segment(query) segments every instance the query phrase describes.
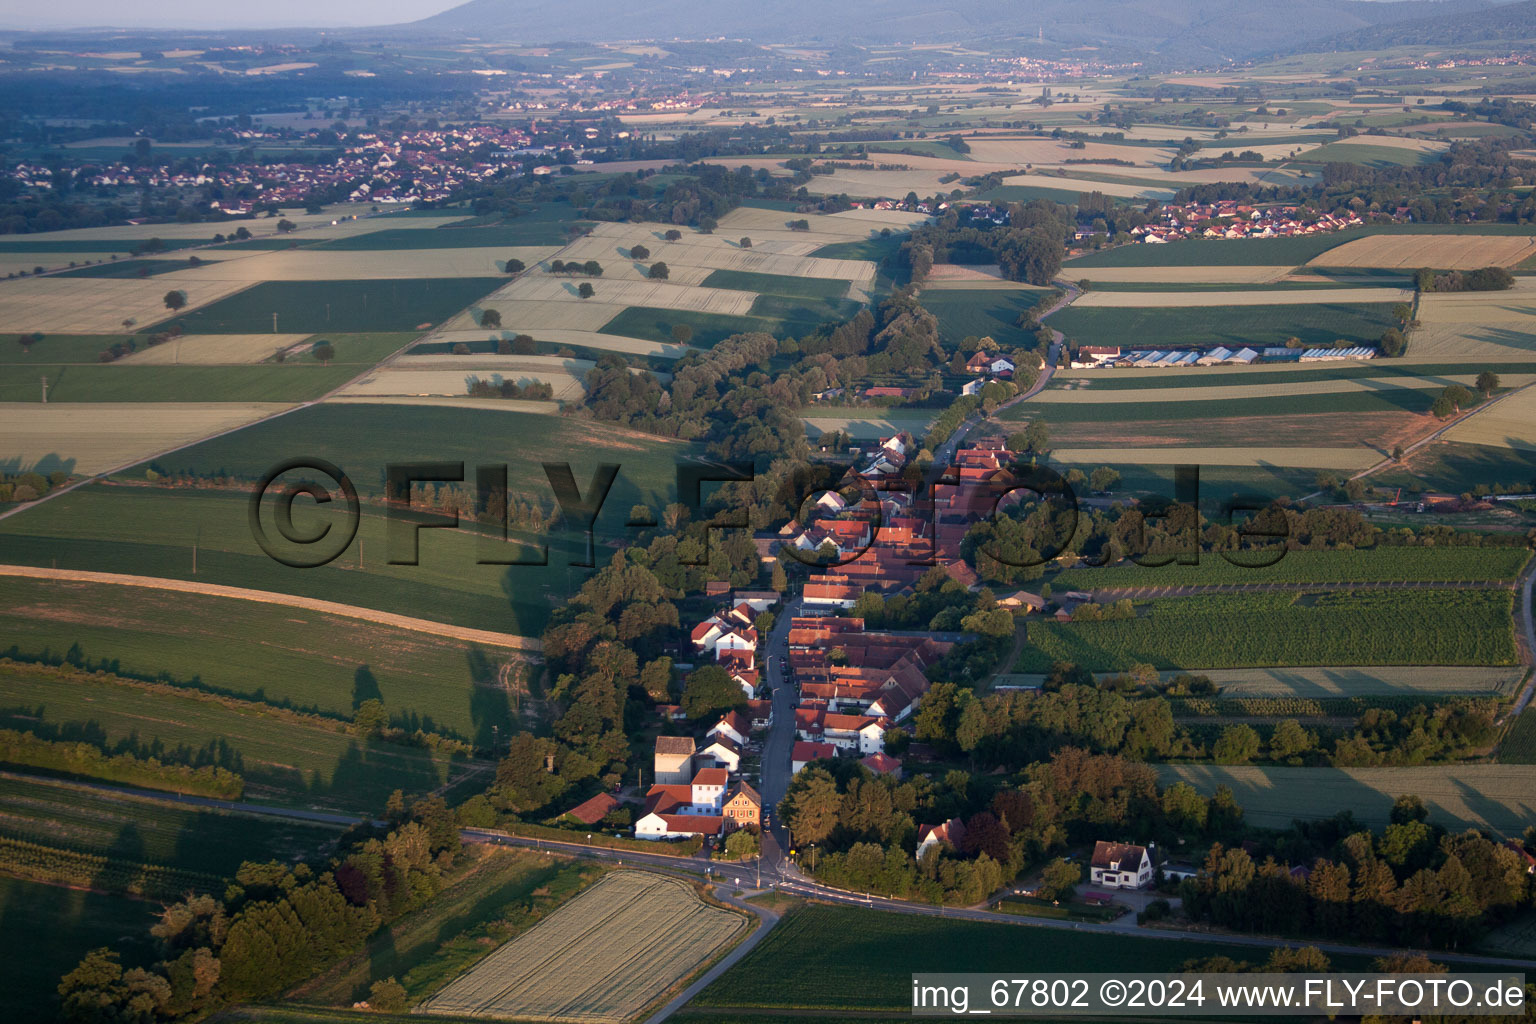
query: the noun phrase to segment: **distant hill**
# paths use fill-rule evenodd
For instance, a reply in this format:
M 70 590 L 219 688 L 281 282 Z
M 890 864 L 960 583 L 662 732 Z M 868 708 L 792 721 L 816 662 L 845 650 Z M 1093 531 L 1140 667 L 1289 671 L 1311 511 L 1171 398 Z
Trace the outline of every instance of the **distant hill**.
M 1039 31 L 1054 46 L 1095 46 L 1148 54 L 1239 58 L 1355 34 L 1367 36 L 1395 24 L 1482 15 L 1493 6 L 1485 0 L 1399 0 L 1390 3 L 1359 0 L 1037 0 L 1026 5 L 1015 0 L 847 0 L 838 4 L 815 0 L 651 0 L 639 4 L 631 0 L 470 0 L 460 6 L 414 24 L 421 30 L 531 43 L 727 37 L 769 42 L 880 43 L 1014 37 L 1031 41 Z
M 1471 11 L 1462 10 L 1454 12 L 1435 11 L 1429 15 L 1349 32 L 1308 45 L 1303 49 L 1348 51 L 1413 45 L 1428 46 L 1464 45 L 1477 42 L 1528 41 L 1536 39 L 1536 0 L 1528 0 Z M 1296 51 L 1303 48 L 1291 46 L 1287 50 Z

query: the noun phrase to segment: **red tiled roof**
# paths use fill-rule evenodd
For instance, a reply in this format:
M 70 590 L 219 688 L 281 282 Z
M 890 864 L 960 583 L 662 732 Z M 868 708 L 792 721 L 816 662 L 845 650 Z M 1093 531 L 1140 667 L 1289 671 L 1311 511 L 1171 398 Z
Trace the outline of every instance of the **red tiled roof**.
M 706 768 L 698 771 L 693 780 L 693 786 L 719 786 L 723 788 L 729 781 L 729 774 L 725 768 Z
M 900 760 L 883 753 L 876 753 L 861 759 L 860 763 L 870 770 L 878 774 L 895 774 L 900 772 L 902 764 Z
M 597 823 L 619 804 L 618 800 L 609 793 L 600 793 L 570 809 L 565 814 L 585 824 L 590 825 Z
M 820 759 L 828 759 L 836 756 L 836 749 L 832 744 L 803 741 L 799 741 L 794 744 L 792 751 L 792 762 L 808 762 Z

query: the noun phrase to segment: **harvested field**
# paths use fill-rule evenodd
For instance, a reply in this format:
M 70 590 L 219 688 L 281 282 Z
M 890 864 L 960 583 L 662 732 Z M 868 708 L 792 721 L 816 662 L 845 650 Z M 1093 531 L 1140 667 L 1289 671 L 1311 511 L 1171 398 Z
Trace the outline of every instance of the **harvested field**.
M 832 414 L 818 409 L 814 414 L 803 416 L 807 437 L 814 438 L 831 431 L 845 431 L 857 438 L 888 437 L 895 433 L 909 431 L 919 434 L 925 432 L 937 414 L 938 410 L 893 410 L 883 413 L 877 409 L 851 411 L 845 415 Z
M 0 461 L 47 472 L 59 469 L 76 474 L 94 474 L 149 458 L 159 452 L 267 417 L 290 407 L 282 403 L 222 403 L 24 404 L 0 403 Z
M 1536 451 L 1536 387 L 1527 389 L 1503 399 L 1490 408 L 1455 425 L 1444 437 L 1447 441 Z
M 558 1022 L 622 1022 L 631 1018 L 728 945 L 747 923 L 742 915 L 704 903 L 685 880 L 638 871 L 620 871 L 608 875 L 525 934 L 504 945 L 417 1007 L 419 1013 Z
M 1328 448 L 1189 447 L 1176 449 L 1127 447 L 1123 448 L 1062 448 L 1051 451 L 1053 461 L 1068 464 L 1115 464 L 1126 463 L 1150 466 L 1189 464 L 1249 467 L 1258 466 L 1298 469 L 1364 469 L 1384 459 L 1381 454 L 1370 449 Z
M 993 138 L 974 138 L 969 141 L 971 149 L 969 156 L 974 162 L 993 163 L 1022 167 L 1026 164 L 1043 165 L 1063 164 L 1069 160 L 1094 159 L 1127 159 L 1141 168 L 1166 165 L 1173 154 L 1171 148 L 1119 145 L 1114 143 L 1089 141 L 1081 148 L 1072 148 L 1070 140 L 1042 138 L 1003 139 Z
M 304 334 L 186 335 L 167 343 L 142 349 L 118 361 L 124 364 L 184 365 L 224 365 L 261 363 L 311 336 Z
M 1407 794 L 1420 796 L 1430 811 L 1430 820 L 1454 828 L 1478 827 L 1515 837 L 1536 819 L 1536 765 L 1467 764 L 1424 767 L 1366 768 L 1345 769 L 1238 766 L 1160 766 L 1158 770 L 1164 783 L 1181 779 L 1208 796 L 1220 785 L 1230 786 L 1249 823 L 1266 827 L 1287 827 L 1292 820 L 1329 817 L 1341 810 L 1352 810 L 1357 821 L 1376 827 L 1386 826 L 1394 798 Z
M 1036 187 L 1081 192 L 1097 191 L 1109 196 L 1123 198 L 1171 198 L 1175 191 L 1172 187 L 1163 189 L 1125 182 L 1109 182 L 1037 173 L 1010 176 L 1002 179 L 1002 186 Z
M 494 247 L 380 250 L 338 250 L 304 249 L 254 253 L 220 261 L 207 276 L 222 275 L 225 279 L 250 282 L 280 281 L 489 277 L 504 273 L 508 258 L 516 258 L 531 266 L 559 251 L 557 246 L 498 246 Z
M 530 332 L 536 328 L 560 326 L 572 329 L 596 329 L 616 315 L 617 311 L 597 323 L 595 317 L 578 311 L 583 307 L 598 305 L 622 308 L 639 306 L 731 315 L 747 315 L 756 297 L 745 292 L 697 287 L 658 281 L 628 281 L 600 278 L 592 281 L 596 294 L 594 299 L 586 300 L 579 298 L 577 287 L 587 279 L 535 274 L 523 277 L 486 296 L 448 323 L 449 329 L 469 329 L 475 326 L 473 318 L 483 309 L 497 309 L 506 328 Z
M 556 400 L 576 400 L 584 394 L 582 380 L 593 365 L 592 361 L 534 356 L 461 356 L 404 356 L 390 365 L 376 370 L 337 393 L 339 397 L 380 396 L 432 396 L 461 397 L 466 395 L 471 377 L 498 383 L 506 379 L 521 386 L 538 382 L 550 383 Z
M 1234 307 L 1268 305 L 1351 304 L 1381 302 L 1412 302 L 1413 292 L 1406 289 L 1364 288 L 1320 288 L 1316 289 L 1257 289 L 1226 291 L 1089 291 L 1072 304 L 1077 308 L 1171 308 L 1194 307 Z
M 807 255 L 831 241 L 847 240 L 847 233 L 794 232 L 785 227 L 789 216 L 780 214 L 775 227 L 761 227 L 748 222 L 719 227 L 716 234 L 686 234 L 679 242 L 667 242 L 664 237 L 665 229 L 655 226 L 603 223 L 596 225 L 589 235 L 575 241 L 565 251 L 575 253 L 589 251 L 578 247 L 591 245 L 594 240 L 609 239 L 613 248 L 607 255 L 612 259 L 624 258 L 633 244 L 642 244 L 652 251 L 652 258 L 666 261 L 674 254 L 690 253 L 695 260 L 711 260 L 729 253 L 740 253 L 739 238 L 744 233 L 754 240 L 752 252 L 796 256 Z M 604 251 L 600 243 L 593 256 L 587 257 L 602 260 Z
M 1428 267 L 1440 270 L 1473 269 L 1490 266 L 1512 266 L 1536 253 L 1536 237 L 1510 235 L 1380 234 L 1356 239 L 1315 257 L 1309 264 L 1336 267 L 1379 267 L 1412 269 Z
M 172 315 L 164 304 L 164 296 L 171 290 L 185 291 L 189 309 L 199 308 L 247 287 L 249 282 L 208 279 L 208 267 L 141 279 L 79 278 L 55 277 L 31 278 L 0 282 L 0 331 L 36 331 L 66 334 L 107 334 L 121 331 L 124 318 L 131 318 L 144 326 Z
M 424 395 L 338 395 L 327 399 L 321 404 L 356 404 L 454 408 L 548 415 L 559 413 L 559 404 L 554 402 L 505 399 L 489 399 L 475 398 L 463 395 L 457 397 Z
M 675 359 L 687 353 L 688 346 L 587 331 L 549 328 L 539 330 L 535 340 L 552 344 L 601 349 L 630 354 Z M 489 337 L 510 341 L 518 333 L 513 331 L 489 331 L 482 329 L 441 331 L 431 335 L 431 341 L 450 345 L 458 343 L 470 344 L 484 342 Z
M 1214 437 L 1237 446 L 1323 446 L 1333 449 L 1357 448 L 1374 451 L 1383 456 L 1399 444 L 1406 446 L 1436 430 L 1441 422 L 1418 412 L 1320 412 L 1291 415 L 1241 415 L 1199 416 L 1199 407 L 1159 420 L 1114 417 L 1065 421 L 1050 417 L 1054 406 L 1043 411 L 1050 424 L 1053 442 L 1074 448 L 1117 449 L 1128 446 L 1180 448 L 1207 444 Z M 1115 406 L 1100 407 L 1113 412 Z

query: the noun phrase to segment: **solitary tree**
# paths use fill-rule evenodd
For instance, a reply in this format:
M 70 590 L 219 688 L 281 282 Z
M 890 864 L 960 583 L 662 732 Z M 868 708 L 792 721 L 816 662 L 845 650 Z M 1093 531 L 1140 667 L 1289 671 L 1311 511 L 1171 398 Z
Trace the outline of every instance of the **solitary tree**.
M 593 297 L 596 292 L 592 284 L 588 282 L 582 282 L 578 288 L 578 294 L 580 298 L 585 299 Z
M 187 296 L 185 291 L 172 289 L 165 294 L 163 302 L 166 308 L 173 311 L 179 310 L 185 307 L 187 303 Z
M 370 1009 L 388 1013 L 397 1013 L 405 1010 L 408 1003 L 408 993 L 394 976 L 373 983 L 369 991 L 368 1005 Z
M 1391 309 L 1391 317 L 1401 325 L 1406 325 L 1412 318 L 1413 313 L 1411 304 L 1406 303 L 1395 303 Z
M 682 237 L 680 230 L 673 228 L 675 229 L 669 229 L 664 233 L 664 237 L 667 241 L 672 242 L 679 241 Z
M 321 339 L 313 344 L 310 351 L 313 357 L 317 360 L 327 365 L 334 357 L 334 350 L 331 342 L 327 340 Z
M 1484 371 L 1477 376 L 1474 387 L 1486 397 L 1499 388 L 1501 381 L 1499 375 L 1490 371 Z
M 1094 470 L 1089 477 L 1090 487 L 1095 491 L 1101 492 L 1111 490 L 1120 480 L 1119 472 L 1109 467 L 1101 467 Z
M 648 258 L 650 254 L 649 249 L 643 245 L 634 245 L 630 251 L 630 258 L 636 260 L 644 260 Z
M 648 272 L 648 278 L 655 280 L 667 280 L 669 276 L 669 268 L 665 262 L 658 262 L 651 265 Z
M 297 226 L 294 222 L 282 218 L 275 227 L 279 233 L 288 233 L 294 231 Z
M 684 324 L 674 324 L 671 328 L 671 336 L 674 341 L 680 344 L 686 344 L 691 341 L 694 335 L 694 330 L 690 325 Z
M 483 328 L 492 329 L 499 329 L 502 325 L 502 320 L 501 315 L 497 309 L 492 308 L 488 308 L 483 310 L 480 316 L 480 323 Z
M 745 236 L 740 239 L 740 248 L 744 249 L 748 249 L 752 248 L 752 241 L 750 237 L 745 237 Z
M 515 258 L 509 258 L 506 262 L 506 272 L 509 274 L 517 274 L 523 272 L 526 268 L 524 262 Z

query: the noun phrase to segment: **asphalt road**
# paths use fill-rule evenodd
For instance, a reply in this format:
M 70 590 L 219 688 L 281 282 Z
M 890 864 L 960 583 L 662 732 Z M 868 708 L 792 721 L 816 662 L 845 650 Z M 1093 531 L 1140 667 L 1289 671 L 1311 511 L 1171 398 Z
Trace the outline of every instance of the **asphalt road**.
M 773 703 L 773 719 L 762 751 L 760 788 L 764 813 L 769 815 L 770 825 L 764 832 L 763 856 L 774 868 L 776 874 L 781 873 L 786 862 L 784 852 L 788 847 L 788 836 L 777 815 L 777 806 L 784 796 L 791 777 L 791 752 L 795 741 L 794 714 L 797 703 L 796 692 L 786 673 L 788 635 L 792 620 L 800 611 L 801 599 L 797 597 L 786 602 L 776 617 L 774 628 L 769 635 L 766 678 Z

